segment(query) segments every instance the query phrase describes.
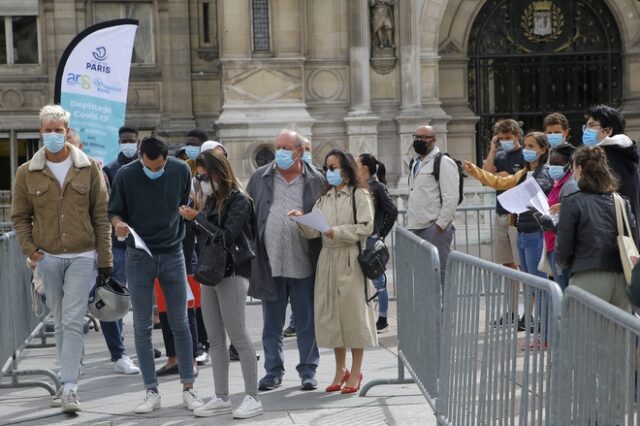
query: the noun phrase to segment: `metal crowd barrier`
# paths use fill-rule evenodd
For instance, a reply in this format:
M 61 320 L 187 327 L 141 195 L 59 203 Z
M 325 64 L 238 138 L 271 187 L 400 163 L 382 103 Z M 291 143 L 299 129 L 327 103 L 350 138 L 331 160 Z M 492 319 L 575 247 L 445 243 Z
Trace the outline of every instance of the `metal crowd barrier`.
M 397 227 L 395 231 L 395 250 L 396 256 L 398 341 L 399 357 L 397 378 L 385 380 L 375 380 L 367 383 L 360 392 L 360 396 L 364 396 L 374 385 L 410 383 L 404 376 L 404 365 L 408 369 L 422 392 L 433 407 L 438 396 L 438 369 L 439 363 L 442 298 L 441 292 L 438 250 L 431 244 L 404 228 Z
M 440 425 L 549 424 L 551 371 L 550 365 L 556 358 L 562 293 L 555 283 L 458 252 L 452 252 L 448 260 L 442 325 L 439 386 L 437 405 L 438 420 Z M 524 313 L 526 333 L 518 334 L 518 317 Z M 524 289 L 520 294 L 519 285 Z
M 34 348 L 50 346 L 46 341 L 44 330 L 44 316 L 37 317 L 33 312 L 31 304 L 31 284 L 32 272 L 25 262 L 25 256 L 20 252 L 14 231 L 0 235 L 0 360 L 2 367 L 0 374 L 0 381 L 6 377 L 12 380 L 8 383 L 0 383 L 0 388 L 37 387 L 43 387 L 53 395 L 60 384 L 55 373 L 48 369 L 33 369 L 27 370 L 18 368 L 19 361 L 26 347 Z M 35 380 L 21 381 L 20 376 L 48 376 L 54 384 L 42 380 Z M 31 345 L 30 341 L 35 338 L 41 339 L 41 343 Z
M 564 293 L 560 350 L 554 374 L 557 392 L 554 393 L 552 417 L 555 425 L 640 425 L 640 417 L 637 412 L 638 401 L 640 348 L 638 343 L 640 338 L 640 319 L 575 286 L 569 286 Z

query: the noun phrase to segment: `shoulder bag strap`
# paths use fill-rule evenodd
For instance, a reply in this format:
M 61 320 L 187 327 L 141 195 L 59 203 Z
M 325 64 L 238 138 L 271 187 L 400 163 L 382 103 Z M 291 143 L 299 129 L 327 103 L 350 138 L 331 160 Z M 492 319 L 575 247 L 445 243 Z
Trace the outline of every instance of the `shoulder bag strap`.
M 628 231 L 629 235 L 631 235 L 630 228 L 626 214 L 626 210 L 624 205 L 624 201 L 621 196 L 617 193 L 612 193 L 614 201 L 616 216 L 617 227 L 617 231 L 619 236 L 624 236 L 626 235 L 625 231 Z

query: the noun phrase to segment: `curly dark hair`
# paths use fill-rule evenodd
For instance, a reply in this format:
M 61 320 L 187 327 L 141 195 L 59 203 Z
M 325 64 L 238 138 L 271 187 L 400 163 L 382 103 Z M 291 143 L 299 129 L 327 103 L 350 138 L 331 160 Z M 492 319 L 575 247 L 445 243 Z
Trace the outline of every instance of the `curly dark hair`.
M 354 157 L 350 154 L 340 149 L 333 149 L 325 156 L 325 166 L 323 167 L 326 173 L 327 168 L 326 164 L 328 157 L 335 156 L 339 160 L 343 175 L 348 186 L 356 188 L 367 188 L 367 184 L 360 179 L 357 170 L 357 168 Z M 328 186 L 325 192 L 326 193 L 333 186 Z
M 619 186 L 619 181 L 610 168 L 604 150 L 597 146 L 595 147 L 582 147 L 577 149 L 573 154 L 574 172 L 579 166 L 581 169 L 580 178 L 578 181 L 579 188 L 585 192 L 600 193 L 600 194 L 613 192 L 617 190 Z
M 603 129 L 610 128 L 612 132 L 611 136 L 624 133 L 625 125 L 625 119 L 621 112 L 616 109 L 606 105 L 597 105 L 589 108 L 586 113 L 586 119 L 590 117 L 599 122 Z

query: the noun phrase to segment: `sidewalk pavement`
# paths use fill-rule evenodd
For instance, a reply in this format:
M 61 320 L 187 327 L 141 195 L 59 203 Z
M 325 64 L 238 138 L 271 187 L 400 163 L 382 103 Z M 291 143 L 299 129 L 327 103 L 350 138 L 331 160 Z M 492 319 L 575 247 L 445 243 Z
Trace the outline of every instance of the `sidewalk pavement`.
M 84 410 L 78 415 L 60 414 L 60 408 L 49 408 L 50 396 L 43 388 L 0 389 L 0 425 L 76 425 L 81 424 L 102 425 L 191 425 L 195 424 L 222 425 L 412 425 L 430 426 L 437 424 L 434 414 L 415 384 L 405 385 L 386 385 L 373 387 L 365 398 L 352 395 L 329 394 L 323 391 L 333 378 L 334 360 L 332 350 L 322 349 L 317 375 L 319 386 L 317 391 L 303 392 L 299 390 L 300 382 L 295 368 L 298 358 L 295 338 L 286 338 L 284 348 L 286 373 L 281 387 L 273 391 L 258 393 L 265 409 L 263 415 L 245 420 L 233 420 L 230 414 L 206 418 L 196 418 L 181 405 L 181 388 L 177 376 L 161 377 L 159 389 L 162 397 L 162 408 L 149 415 L 136 415 L 133 411 L 144 395 L 141 375 L 126 376 L 114 373 L 103 335 L 92 330 L 86 335 L 83 375 L 80 379 L 79 396 Z M 376 379 L 388 379 L 397 377 L 396 334 L 394 317 L 395 303 L 390 304 L 390 330 L 380 336 L 381 347 L 365 350 L 364 367 L 364 382 Z M 43 349 L 28 349 L 19 365 L 20 369 L 37 368 L 58 369 L 54 347 Z M 261 339 L 262 315 L 260 305 L 248 305 L 247 320 L 252 341 L 261 358 L 258 367 L 258 378 L 264 375 Z M 230 367 L 230 393 L 234 407 L 242 401 L 244 388 L 239 362 L 231 362 Z M 196 390 L 202 398 L 208 400 L 213 394 L 213 380 L 210 363 L 201 367 L 195 385 Z M 129 356 L 137 363 L 133 341 L 132 318 L 130 313 L 125 319 L 126 347 Z M 154 346 L 164 352 L 160 330 L 154 330 Z M 164 356 L 156 360 L 156 369 L 164 364 Z

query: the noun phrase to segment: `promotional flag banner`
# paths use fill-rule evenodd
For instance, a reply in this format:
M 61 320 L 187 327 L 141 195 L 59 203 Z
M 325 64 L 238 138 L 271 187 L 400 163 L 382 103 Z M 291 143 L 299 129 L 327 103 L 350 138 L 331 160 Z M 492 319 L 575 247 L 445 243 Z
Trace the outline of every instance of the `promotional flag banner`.
M 133 47 L 138 21 L 131 19 L 119 19 L 103 22 L 89 27 L 76 36 L 65 50 L 58 66 L 55 85 L 54 101 L 71 113 L 70 126 L 78 131 L 86 153 L 103 164 L 115 160 L 119 151 L 118 140 L 118 130 L 125 122 L 127 94 Z

